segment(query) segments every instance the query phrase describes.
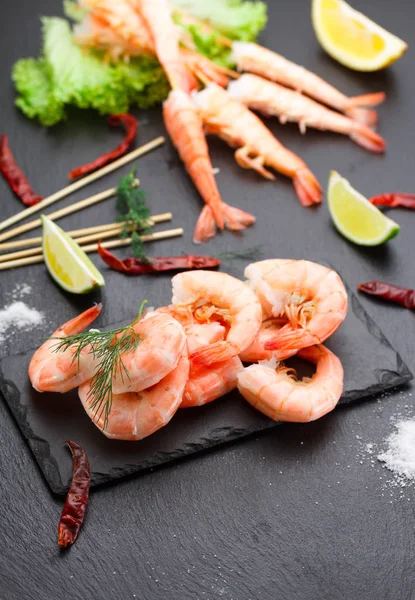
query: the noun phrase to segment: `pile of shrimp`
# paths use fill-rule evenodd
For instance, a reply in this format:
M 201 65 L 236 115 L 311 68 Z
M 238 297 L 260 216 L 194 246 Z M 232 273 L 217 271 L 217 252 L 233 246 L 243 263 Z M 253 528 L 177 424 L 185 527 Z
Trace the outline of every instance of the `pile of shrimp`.
M 163 106 L 163 116 L 167 131 L 205 205 L 197 221 L 193 237 L 194 242 L 199 243 L 212 239 L 218 229 L 242 230 L 256 222 L 253 215 L 227 204 L 223 201 L 215 180 L 205 134 L 220 136 L 230 146 L 236 148 L 235 159 L 241 167 L 254 170 L 269 180 L 276 179 L 271 169 L 291 178 L 300 203 L 304 206 L 316 205 L 322 201 L 322 190 L 316 177 L 302 159 L 279 142 L 251 108 L 267 116 L 277 116 L 282 124 L 288 121 L 297 122 L 302 133 L 309 127 L 336 132 L 348 136 L 356 143 L 373 152 L 384 152 L 386 142 L 373 130 L 378 114 L 371 107 L 382 102 L 386 96 L 382 92 L 349 97 L 310 71 L 257 44 L 231 41 L 222 36 L 220 41 L 231 49 L 238 72 L 220 67 L 195 51 L 189 38 L 174 22 L 168 0 L 78 0 L 85 14 L 83 21 L 74 27 L 74 39 L 81 45 L 106 51 L 113 61 L 145 53 L 155 55 L 164 70 L 172 89 Z M 214 31 L 205 23 L 180 12 L 183 21 L 202 25 L 207 32 Z M 199 91 L 199 84 L 206 88 Z
M 109 438 L 125 440 L 141 440 L 169 423 L 179 408 L 201 406 L 221 398 L 236 388 L 252 406 L 276 421 L 308 422 L 320 418 L 335 407 L 341 396 L 343 387 L 343 370 L 341 360 L 322 344 L 340 327 L 347 313 L 347 293 L 338 274 L 325 266 L 305 260 L 271 259 L 250 264 L 245 270 L 245 282 L 225 273 L 200 270 L 176 274 L 172 280 L 172 299 L 170 305 L 149 311 L 131 325 L 141 341 L 137 347 L 122 354 L 122 373 L 112 378 L 112 406 L 107 420 L 92 407 L 91 380 L 99 370 L 99 360 L 87 345 L 75 360 L 73 347 L 56 352 L 56 339 L 80 333 L 94 321 L 101 311 L 101 306 L 95 306 L 58 328 L 51 338 L 36 351 L 29 365 L 29 378 L 36 391 L 65 392 L 77 388 L 82 405 L 94 424 Z M 282 361 L 295 355 L 316 365 L 316 372 L 311 378 L 297 379 L 295 371 L 286 367 Z

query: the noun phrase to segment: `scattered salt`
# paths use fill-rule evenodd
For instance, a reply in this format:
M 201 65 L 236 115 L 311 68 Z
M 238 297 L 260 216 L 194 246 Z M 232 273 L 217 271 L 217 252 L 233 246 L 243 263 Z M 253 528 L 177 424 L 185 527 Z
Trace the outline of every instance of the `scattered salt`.
M 44 315 L 35 309 L 28 307 L 23 301 L 16 301 L 0 310 L 0 342 L 5 340 L 5 335 L 9 329 L 17 328 L 23 330 L 31 326 L 40 324 L 44 319 Z
M 220 168 L 216 167 L 214 168 L 212 168 L 212 172 L 215 176 L 216 175 L 220 173 Z
M 13 290 L 11 294 L 13 300 L 18 300 L 32 292 L 32 289 L 30 285 L 26 283 L 22 283 L 24 284 L 17 284 Z
M 386 468 L 398 475 L 406 478 L 409 480 L 415 480 L 415 419 L 397 421 L 396 426 L 396 431 L 391 434 L 387 440 L 388 449 L 377 456 L 378 460 L 384 463 Z

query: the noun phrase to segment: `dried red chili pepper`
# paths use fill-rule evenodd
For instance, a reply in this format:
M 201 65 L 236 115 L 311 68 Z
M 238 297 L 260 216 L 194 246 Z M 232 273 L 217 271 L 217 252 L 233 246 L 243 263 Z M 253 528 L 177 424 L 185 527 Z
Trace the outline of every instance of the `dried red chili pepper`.
M 17 164 L 9 146 L 7 135 L 3 134 L 0 139 L 0 171 L 12 190 L 22 201 L 26 206 L 32 206 L 44 199 L 33 191 L 27 179 L 20 168 Z
M 115 126 L 122 124 L 125 128 L 126 133 L 123 141 L 113 150 L 98 157 L 93 161 L 77 168 L 73 169 L 69 174 L 69 178 L 72 180 L 87 174 L 100 168 L 120 157 L 130 148 L 137 134 L 138 122 L 131 114 L 115 114 L 108 117 L 108 122 L 110 126 Z
M 73 460 L 73 474 L 71 483 L 61 516 L 58 528 L 58 546 L 63 548 L 72 545 L 77 538 L 78 534 L 83 522 L 88 502 L 90 483 L 90 468 L 88 459 L 86 454 L 82 447 L 73 441 L 67 440 L 66 442 L 72 454 Z
M 403 207 L 411 209 L 415 209 L 415 194 L 399 193 L 389 193 L 387 194 L 383 194 L 370 198 L 370 202 L 375 205 L 385 206 L 391 208 L 399 207 Z
M 120 260 L 112 253 L 98 244 L 98 252 L 103 260 L 113 269 L 124 273 L 133 275 L 175 270 L 183 270 L 209 268 L 215 267 L 220 265 L 220 261 L 216 258 L 197 255 L 189 255 L 173 257 L 151 257 L 150 262 L 146 262 L 135 258 L 128 258 L 124 260 Z
M 379 281 L 371 281 L 369 282 L 358 285 L 358 290 L 367 294 L 377 296 L 391 302 L 396 303 L 406 308 L 414 310 L 415 308 L 415 290 L 403 288 Z

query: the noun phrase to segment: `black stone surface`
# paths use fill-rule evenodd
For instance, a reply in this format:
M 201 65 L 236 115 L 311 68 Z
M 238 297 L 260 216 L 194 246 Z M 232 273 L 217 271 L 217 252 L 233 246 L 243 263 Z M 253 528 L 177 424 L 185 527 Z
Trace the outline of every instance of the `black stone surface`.
M 5 403 L 0 401 L 0 598 L 7 600 L 72 600 L 97 598 L 235 600 L 412 600 L 415 596 L 414 487 L 390 487 L 392 475 L 365 448 L 369 442 L 382 448 L 396 418 L 415 415 L 412 386 L 337 410 L 311 425 L 284 425 L 232 445 L 93 491 L 85 525 L 75 546 L 67 553 L 59 553 L 55 540 L 63 499 L 53 497 Z M 410 43 L 407 55 L 389 70 L 372 74 L 353 73 L 336 64 L 319 49 L 311 27 L 309 0 L 269 1 L 270 22 L 262 38 L 264 44 L 307 66 L 350 95 L 385 89 L 389 100 L 379 108 L 379 130 L 389 143 L 385 157 L 372 155 L 341 136 L 310 131 L 302 137 L 294 126 L 268 122 L 280 139 L 305 159 L 324 185 L 333 167 L 367 195 L 397 190 L 414 191 L 413 115 L 415 94 L 413 32 L 415 9 L 410 0 L 360 0 L 355 6 Z M 414 213 L 395 209 L 391 216 L 401 224 L 400 236 L 383 247 L 365 250 L 348 244 L 333 231 L 326 205 L 307 211 L 298 204 L 289 181 L 266 182 L 238 167 L 224 144 L 213 139 L 210 144 L 214 165 L 222 169 L 217 179 L 226 200 L 258 215 L 257 224 L 240 240 L 227 233 L 202 249 L 211 253 L 264 244 L 264 255 L 300 258 L 320 256 L 336 265 L 353 290 L 359 281 L 382 279 L 406 286 L 414 286 Z M 1 88 L 0 131 L 8 133 L 14 151 L 36 190 L 45 195 L 63 187 L 69 169 L 114 146 L 114 135 L 95 114 L 72 112 L 69 122 L 49 131 L 25 119 L 14 108 L 10 69 L 17 58 L 38 55 L 40 43 L 39 16 L 58 14 L 61 4 L 55 0 L 19 0 L 3 5 L 0 42 Z M 185 238 L 152 246 L 154 255 L 195 251 L 190 236 L 201 205 L 170 144 L 139 161 L 139 173 L 155 211 L 173 209 L 176 224 L 184 225 Z M 54 287 L 41 265 L 0 274 L 1 306 L 9 303 L 14 285 L 27 281 L 33 292 L 26 302 L 47 313 L 44 325 L 2 342 L 0 352 L 3 357 L 28 352 L 50 333 L 52 326 L 64 321 L 99 297 L 74 299 Z M 360 301 L 411 370 L 415 371 L 413 313 L 359 295 Z M 131 316 L 131 294 L 139 301 L 147 295 L 148 279 L 129 279 L 111 272 L 101 296 L 105 304 L 105 324 Z M 108 203 L 60 221 L 68 230 L 112 220 L 114 211 Z M 141 114 L 140 144 L 164 132 L 158 109 Z M 0 216 L 5 219 L 21 207 L 0 180 Z M 87 189 L 91 194 L 116 184 L 117 176 L 111 176 Z M 168 277 L 157 280 L 160 298 L 169 297 Z M 82 199 L 86 193 L 75 193 L 73 201 Z M 18 386 L 25 380 L 26 372 L 21 372 Z
M 199 409 L 180 410 L 166 427 L 150 437 L 136 443 L 109 440 L 102 435 L 86 415 L 75 390 L 67 394 L 40 394 L 34 390 L 25 374 L 33 351 L 26 354 L 4 358 L 0 363 L 0 389 L 20 427 L 41 469 L 53 492 L 63 495 L 69 486 L 71 475 L 71 468 L 63 442 L 67 439 L 75 439 L 87 452 L 91 465 L 91 484 L 94 486 L 184 458 L 207 449 L 274 427 L 276 423 L 255 410 L 235 391 L 222 399 Z M 340 403 L 348 403 L 408 382 L 412 379 L 412 374 L 377 326 L 365 311 L 355 295 L 349 293 L 350 309 L 343 325 L 328 342 L 328 346 L 341 358 L 345 373 L 344 391 Z M 152 286 L 157 286 L 157 279 L 153 279 Z

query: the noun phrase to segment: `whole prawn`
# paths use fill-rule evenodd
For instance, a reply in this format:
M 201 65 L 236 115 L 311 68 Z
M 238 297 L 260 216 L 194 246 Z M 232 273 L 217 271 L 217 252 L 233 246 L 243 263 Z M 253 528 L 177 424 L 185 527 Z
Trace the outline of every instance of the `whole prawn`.
M 339 275 L 331 269 L 322 265 L 304 260 L 270 259 L 249 265 L 245 270 L 245 276 L 260 301 L 265 319 L 283 317 L 287 323 L 276 332 L 274 337 L 265 342 L 264 349 L 284 352 L 293 350 L 297 351 L 308 346 L 320 344 L 336 331 L 346 317 L 348 304 L 347 293 Z
M 310 71 L 285 58 L 279 54 L 254 43 L 242 42 L 232 42 L 232 55 L 238 70 L 251 72 L 304 93 L 313 98 L 349 116 L 370 126 L 375 125 L 377 118 L 376 111 L 362 107 L 378 105 L 385 99 L 385 94 L 381 92 L 352 97 L 348 97 L 318 76 Z
M 235 158 L 239 165 L 245 168 L 254 169 L 267 179 L 275 179 L 274 175 L 263 166 L 269 166 L 292 179 L 299 199 L 303 207 L 322 202 L 322 191 L 318 181 L 303 161 L 279 142 L 257 116 L 241 103 L 232 98 L 227 92 L 212 82 L 203 91 L 193 94 L 196 103 L 205 128 L 206 132 L 217 135 L 226 141 L 230 146 L 239 148 L 235 153 Z
M 177 149 L 188 173 L 206 204 L 197 222 L 193 237 L 194 241 L 199 243 L 207 240 L 214 236 L 217 225 L 221 230 L 225 227 L 231 230 L 241 230 L 255 222 L 255 218 L 248 213 L 228 205 L 222 201 L 215 179 L 201 120 L 190 97 L 181 90 L 177 89 L 171 91 L 163 106 L 163 115 L 166 128 L 173 143 Z
M 328 130 L 347 135 L 355 142 L 361 146 L 373 152 L 383 152 L 385 148 L 385 142 L 381 137 L 364 124 L 331 110 L 296 91 L 289 89 L 258 76 L 250 74 L 245 74 L 229 84 L 228 91 L 231 96 L 247 106 L 268 116 L 274 115 L 278 117 L 281 123 L 291 121 L 299 123 L 300 132 L 305 133 L 307 126 L 322 130 Z
M 274 361 L 266 361 L 262 364 L 251 365 L 238 375 L 238 389 L 244 398 L 255 408 L 275 421 L 306 422 L 313 421 L 323 416 L 335 408 L 342 394 L 344 374 L 342 365 L 338 357 L 322 345 L 302 349 L 297 356 L 301 358 L 316 364 L 316 371 L 312 378 L 308 378 L 298 381 L 292 369 L 277 365 Z

